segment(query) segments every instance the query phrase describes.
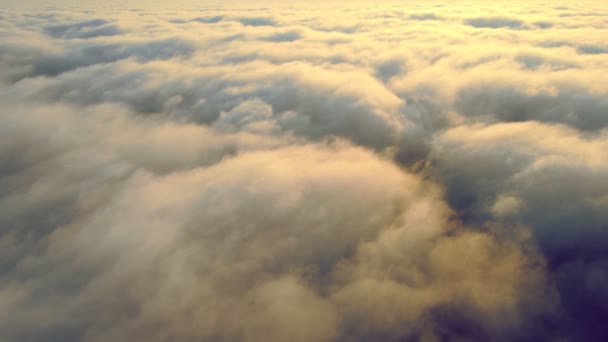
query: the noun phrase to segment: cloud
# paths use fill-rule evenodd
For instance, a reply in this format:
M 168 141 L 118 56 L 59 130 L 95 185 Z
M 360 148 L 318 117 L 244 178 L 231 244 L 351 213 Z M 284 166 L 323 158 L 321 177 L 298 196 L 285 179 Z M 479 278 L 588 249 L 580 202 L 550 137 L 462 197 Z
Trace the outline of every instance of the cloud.
M 263 39 L 266 40 L 276 42 L 292 42 L 297 40 L 301 38 L 301 36 L 299 32 L 295 31 L 289 31 L 285 32 L 279 32 L 271 35 Z
M 497 16 L 495 17 L 480 17 L 468 19 L 464 22 L 468 25 L 478 28 L 495 28 L 493 29 L 501 28 L 520 29 L 524 28 L 524 23 L 522 20 L 515 18 Z
M 604 129 L 608 124 L 608 119 L 604 114 L 608 109 L 608 103 L 604 96 L 591 94 L 581 89 L 577 90 L 570 88 L 564 89 L 552 94 L 544 92 L 533 94 L 527 94 L 512 87 L 486 85 L 463 90 L 459 93 L 456 106 L 460 113 L 470 116 L 486 117 L 490 120 L 506 122 L 536 121 L 564 123 L 583 130 L 594 131 Z
M 407 61 L 401 56 L 396 56 L 380 63 L 376 68 L 377 70 L 376 74 L 378 78 L 384 81 L 387 81 L 391 78 L 397 76 L 404 76 L 407 72 Z
M 455 128 L 447 131 L 437 140 L 436 171 L 446 183 L 448 201 L 469 222 L 490 222 L 494 221 L 529 225 L 532 229 L 536 240 L 556 275 L 557 285 L 564 298 L 565 309 L 569 312 L 580 312 L 590 307 L 598 313 L 608 308 L 598 287 L 605 277 L 598 267 L 605 264 L 606 233 L 603 222 L 607 220 L 605 195 L 608 190 L 604 185 L 608 175 L 608 166 L 603 152 L 608 142 L 604 134 L 591 139 L 581 138 L 575 130 L 561 126 L 548 126 L 537 123 L 510 123 L 485 126 L 472 126 Z M 584 324 L 586 331 L 578 332 L 587 339 L 596 340 L 605 334 L 604 330 Z M 571 318 L 564 321 L 565 329 L 579 329 L 582 322 L 573 322 Z M 581 279 L 589 279 L 579 286 Z M 575 288 L 577 293 L 568 293 Z
M 14 227 L 3 242 L 8 249 L 12 277 L 3 287 L 3 334 L 8 339 L 73 338 L 91 340 L 114 338 L 178 339 L 203 338 L 263 340 L 284 338 L 330 340 L 340 336 L 362 339 L 382 336 L 393 338 L 435 333 L 426 329 L 427 324 L 449 324 L 433 318 L 455 299 L 472 311 L 469 318 L 489 334 L 516 334 L 518 315 L 539 315 L 522 305 L 532 299 L 549 303 L 554 299 L 537 293 L 545 287 L 542 273 L 532 272 L 534 259 L 514 244 L 494 240 L 490 235 L 466 232 L 448 220 L 450 214 L 437 189 L 369 151 L 340 141 L 326 145 L 289 143 L 265 146 L 239 132 L 236 151 L 225 155 L 218 148 L 232 137 L 213 134 L 201 126 L 146 121 L 120 108 L 97 107 L 85 114 L 66 107 L 30 109 L 25 119 L 16 114 L 3 118 L 3 123 L 12 123 L 15 134 L 25 129 L 31 133 L 12 146 L 20 151 L 22 172 L 4 174 L 16 188 L 2 197 L 2 210 L 12 212 L 4 226 Z M 39 224 L 29 214 L 47 215 L 40 207 L 64 216 L 61 222 L 45 221 L 50 225 L 45 235 L 29 235 L 29 244 L 19 243 L 29 229 L 41 234 Z M 35 141 L 46 139 L 44 158 L 30 157 L 38 148 Z M 473 267 L 453 263 L 454 258 L 475 259 L 480 263 Z M 37 170 L 47 176 L 33 183 L 18 181 L 33 177 Z M 137 145 L 124 140 L 133 135 L 140 136 Z M 58 268 L 52 276 L 37 270 Z M 507 325 L 496 323 L 506 317 L 515 319 Z M 63 289 L 50 297 L 48 288 Z M 466 279 L 461 285 L 454 285 L 453 279 Z M 3 150 L 2 159 L 15 157 Z M 370 296 L 370 289 L 377 289 L 377 295 Z M 254 150 L 241 149 L 249 144 Z M 493 296 L 498 287 L 501 296 Z
M 164 84 L 159 87 L 140 87 L 149 77 L 148 70 L 143 70 L 123 73 L 116 69 L 103 66 L 62 76 L 55 80 L 29 83 L 22 85 L 31 89 L 41 87 L 35 98 L 51 100 L 63 99 L 67 101 L 82 104 L 96 104 L 106 102 L 125 102 L 138 111 L 151 113 L 164 111 L 171 99 L 177 100 L 175 110 L 190 116 L 196 121 L 211 122 L 216 121 L 222 111 L 230 111 L 243 99 L 256 97 L 272 106 L 272 120 L 283 130 L 313 138 L 322 138 L 331 135 L 343 136 L 365 145 L 379 149 L 391 146 L 402 130 L 403 122 L 394 112 L 402 102 L 378 81 L 367 75 L 356 72 L 333 71 L 300 63 L 288 63 L 278 70 L 263 64 L 247 65 L 241 68 L 242 74 L 254 79 L 267 80 L 260 88 L 251 87 L 238 96 L 222 89 L 221 85 L 227 83 L 235 87 L 244 86 L 243 81 L 219 77 L 210 83 L 203 75 L 190 86 L 185 86 L 181 82 Z M 92 77 L 96 78 L 98 83 L 95 87 L 86 81 Z M 317 73 L 329 75 L 327 79 L 316 78 Z M 365 93 L 359 86 L 366 83 Z M 201 97 L 210 100 L 200 101 Z
M 568 62 L 556 59 L 547 58 L 543 56 L 534 54 L 519 54 L 515 59 L 522 64 L 525 68 L 535 70 L 539 68 L 546 67 L 556 71 L 579 67 L 576 63 Z
M 72 24 L 67 24 L 53 25 L 45 27 L 45 31 L 50 35 L 56 38 L 79 38 L 84 39 L 105 36 L 112 36 L 121 34 L 122 32 L 117 26 L 109 24 L 109 21 L 101 19 L 94 19 Z
M 41 50 L 35 47 L 25 47 L 26 51 L 20 51 L 23 47 L 12 48 L 9 44 L 6 61 L 7 67 L 11 68 L 8 81 L 15 82 L 25 78 L 40 76 L 55 76 L 84 67 L 110 63 L 130 58 L 144 62 L 161 59 L 167 59 L 192 55 L 196 48 L 192 42 L 176 38 L 170 38 L 143 42 L 97 43 L 76 43 L 68 46 L 62 51 L 49 51 Z M 27 55 L 22 55 L 30 50 Z
M 419 20 L 423 21 L 428 20 L 438 20 L 442 19 L 435 14 L 433 13 L 419 13 L 417 14 L 412 14 L 408 16 L 408 19 L 413 20 Z
M 217 16 L 205 17 L 197 17 L 189 20 L 181 19 L 176 19 L 170 20 L 170 22 L 179 24 L 184 23 L 193 22 L 197 22 L 206 24 L 210 24 L 217 23 L 223 20 L 225 16 L 219 15 L 215 15 Z
M 246 26 L 275 26 L 275 22 L 272 18 L 260 17 L 243 17 L 237 19 L 239 22 Z
M 582 54 L 608 54 L 608 47 L 593 45 L 583 45 L 578 48 L 577 51 Z
M 254 5 L 95 7 L 82 11 L 61 6 L 54 9 L 2 9 L 0 56 L 0 249 L 0 341 L 201 340 L 242 341 L 559 340 L 604 341 L 608 332 L 600 320 L 608 313 L 606 241 L 608 179 L 605 62 L 601 57 L 607 23 L 602 12 L 584 4 L 561 17 L 565 8 L 522 3 L 501 7 L 488 3 L 442 5 L 342 3 L 329 6 L 301 4 L 264 7 Z
M 542 29 L 546 29 L 550 28 L 554 26 L 554 23 L 546 21 L 538 21 L 533 23 L 538 27 Z

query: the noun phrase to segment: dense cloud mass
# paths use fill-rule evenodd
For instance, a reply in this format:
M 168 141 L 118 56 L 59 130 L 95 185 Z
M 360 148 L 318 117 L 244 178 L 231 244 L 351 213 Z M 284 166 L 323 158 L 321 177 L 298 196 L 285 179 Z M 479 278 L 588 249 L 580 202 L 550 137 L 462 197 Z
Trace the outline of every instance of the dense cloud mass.
M 28 8 L 12 6 L 0 9 L 0 341 L 605 341 L 608 337 L 608 167 L 608 12 L 600 3 L 536 2 L 361 2 L 314 4 L 247 3 L 150 5 L 80 5 Z

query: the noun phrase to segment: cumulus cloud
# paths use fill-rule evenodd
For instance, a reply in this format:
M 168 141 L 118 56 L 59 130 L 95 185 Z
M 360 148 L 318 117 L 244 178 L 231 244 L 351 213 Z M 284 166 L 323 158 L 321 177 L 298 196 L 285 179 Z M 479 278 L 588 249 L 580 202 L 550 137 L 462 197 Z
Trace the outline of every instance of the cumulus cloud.
M 436 318 L 454 299 L 471 312 L 469 317 L 484 334 L 514 334 L 523 324 L 518 317 L 543 314 L 523 305 L 530 300 L 551 303 L 552 296 L 537 297 L 545 285 L 542 268 L 534 269 L 535 256 L 511 243 L 497 241 L 489 235 L 464 231 L 449 220 L 450 211 L 436 188 L 370 152 L 339 141 L 325 145 L 247 141 L 241 132 L 231 151 L 219 151 L 223 141 L 230 142 L 234 137 L 200 137 L 205 128 L 144 121 L 116 108 L 110 118 L 106 107 L 91 109 L 100 112 L 80 113 L 61 107 L 51 111 L 30 109 L 28 119 L 15 115 L 5 119 L 18 128 L 37 133 L 23 140 L 46 140 L 45 158 L 27 156 L 38 146 L 17 141 L 13 149 L 22 148 L 21 168 L 33 173 L 47 170 L 44 178 L 30 185 L 19 182 L 24 173 L 4 175 L 17 188 L 3 197 L 3 210 L 12 212 L 4 226 L 11 227 L 4 242 L 14 259 L 3 293 L 12 300 L 4 304 L 3 334 L 10 339 L 42 339 L 51 336 L 99 340 L 112 338 L 280 340 L 286 336 L 300 340 L 329 340 L 351 336 L 358 339 L 385 337 L 393 339 L 419 335 L 434 336 L 438 333 L 427 325 L 460 324 L 447 317 Z M 143 134 L 136 145 L 121 140 L 120 134 L 138 135 Z M 475 267 L 450 261 L 459 258 L 478 260 Z M 42 220 L 51 212 L 62 212 L 59 222 Z M 35 270 L 62 267 L 50 277 Z M 44 295 L 49 287 L 62 289 L 51 298 Z M 177 153 L 185 143 L 191 153 Z M 23 329 L 27 319 L 34 329 Z M 249 143 L 260 150 L 247 151 Z M 508 326 L 499 322 L 510 316 Z M 87 126 L 87 134 L 77 132 Z M 473 332 L 457 332 L 469 337 Z
M 527 123 L 505 123 L 486 126 L 466 126 L 450 129 L 439 137 L 434 159 L 437 164 L 434 169 L 446 183 L 448 200 L 467 222 L 509 222 L 513 224 L 525 224 L 530 226 L 542 251 L 556 276 L 557 287 L 562 291 L 564 307 L 569 312 L 583 312 L 587 310 L 602 312 L 608 308 L 599 288 L 605 286 L 605 273 L 599 270 L 606 264 L 607 232 L 605 228 L 607 204 L 606 200 L 608 169 L 605 150 L 608 146 L 608 140 L 604 134 L 591 138 L 583 138 L 577 131 L 561 126 L 549 126 L 531 122 Z M 592 322 L 580 322 L 570 316 L 565 329 L 581 329 L 581 324 L 585 327 L 581 334 L 590 340 L 598 339 L 606 333 Z
M 466 4 L 388 3 L 376 6 L 363 2 L 326 5 L 184 5 L 90 6 L 86 9 L 64 5 L 25 11 L 14 6 L 2 10 L 0 28 L 0 226 L 0 341 L 204 340 L 217 341 L 320 341 L 567 340 L 604 341 L 608 333 L 601 319 L 608 314 L 607 233 L 608 213 L 608 111 L 604 36 L 608 30 L 607 13 L 587 3 L 579 9 L 540 4 Z

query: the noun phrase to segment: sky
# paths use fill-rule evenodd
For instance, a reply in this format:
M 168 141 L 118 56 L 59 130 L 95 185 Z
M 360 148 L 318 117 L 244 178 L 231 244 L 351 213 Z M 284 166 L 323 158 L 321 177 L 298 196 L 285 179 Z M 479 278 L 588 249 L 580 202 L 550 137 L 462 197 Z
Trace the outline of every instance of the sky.
M 601 1 L 448 1 L 237 2 L 34 2 L 1 0 L 0 15 L 0 341 L 324 341 L 606 341 L 608 337 L 608 176 L 608 6 Z

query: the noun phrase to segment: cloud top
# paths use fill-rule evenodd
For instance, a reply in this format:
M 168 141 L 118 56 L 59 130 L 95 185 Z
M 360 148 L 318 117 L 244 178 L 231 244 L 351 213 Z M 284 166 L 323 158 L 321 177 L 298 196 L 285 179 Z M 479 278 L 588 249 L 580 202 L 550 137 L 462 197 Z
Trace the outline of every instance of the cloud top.
M 608 234 L 608 121 L 606 45 L 607 13 L 592 2 L 572 8 L 552 3 L 368 3 L 323 4 L 211 4 L 58 6 L 28 10 L 6 7 L 0 15 L 0 194 L 0 341 L 206 340 L 213 341 L 355 341 L 532 340 L 605 341 L 608 331 L 600 319 L 608 315 Z

